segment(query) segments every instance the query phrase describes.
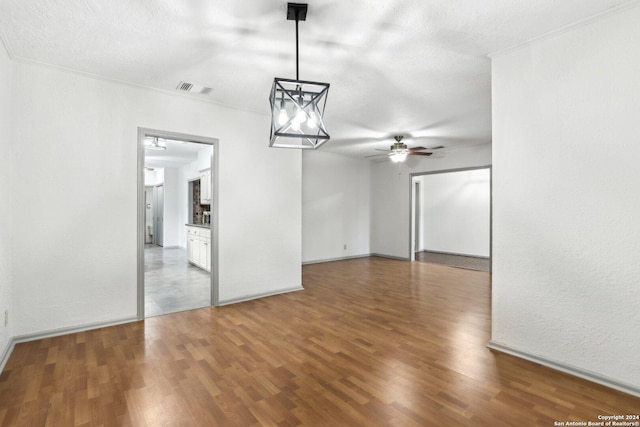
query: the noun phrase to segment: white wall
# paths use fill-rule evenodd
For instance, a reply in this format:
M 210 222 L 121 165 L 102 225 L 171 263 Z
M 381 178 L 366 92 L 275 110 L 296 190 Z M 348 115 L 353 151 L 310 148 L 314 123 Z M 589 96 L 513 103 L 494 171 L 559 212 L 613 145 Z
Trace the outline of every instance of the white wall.
M 603 376 L 633 386 L 640 394 L 640 227 L 638 221 L 640 217 L 640 57 L 638 53 L 640 6 L 609 15 L 494 57 L 492 62 L 494 135 L 493 170 L 493 312 L 492 341 L 522 352 Z
M 421 186 L 421 204 L 422 208 L 421 229 L 421 245 L 419 249 L 423 250 L 486 257 L 490 257 L 490 169 L 479 169 L 446 173 L 425 175 L 417 178 Z
M 484 144 L 449 152 L 445 158 L 419 158 L 410 155 L 405 163 L 397 164 L 387 161 L 372 164 L 371 187 L 371 252 L 377 254 L 408 259 L 410 255 L 410 202 L 411 180 L 410 174 L 414 173 L 454 169 L 468 167 L 487 166 L 491 164 L 491 144 Z
M 137 139 L 138 126 L 218 138 L 220 142 L 219 284 L 221 301 L 301 288 L 301 156 L 298 150 L 277 150 L 268 148 L 268 116 L 242 112 L 181 96 L 135 87 L 33 64 L 14 63 L 14 91 L 18 94 L 13 103 L 15 131 L 20 133 L 20 149 L 12 155 L 14 185 L 9 194 L 16 217 L 12 228 L 14 247 L 14 334 L 18 336 L 62 328 L 131 318 L 136 315 Z M 252 250 L 251 268 L 246 267 L 247 250 Z M 38 201 L 39 209 L 32 209 L 34 200 Z
M 184 238 L 184 216 L 183 212 L 186 206 L 186 202 L 183 202 L 183 197 L 186 197 L 186 189 L 182 189 L 182 168 L 165 167 L 163 168 L 156 168 L 152 171 L 145 170 L 145 186 L 157 186 L 163 183 L 163 247 L 168 248 L 181 246 L 185 247 Z M 153 223 L 153 218 L 147 218 L 146 224 Z
M 185 204 L 180 198 L 180 193 L 179 170 L 176 168 L 164 167 L 164 201 L 163 224 L 163 247 L 170 248 L 180 246 L 179 234 L 180 230 L 184 229 L 184 223 L 180 223 L 180 215 L 181 207 Z
M 145 169 L 144 176 L 145 186 L 154 186 L 160 184 L 164 182 L 164 168 L 155 168 L 151 171 Z
M 302 181 L 303 185 L 302 198 L 302 262 L 310 262 L 370 254 L 369 236 L 370 230 L 370 161 L 319 151 L 304 151 L 302 158 Z
M 203 148 L 197 152 L 197 159 L 194 165 L 195 170 L 200 171 L 211 168 L 211 158 L 213 151 L 213 146 L 203 146 Z
M 12 108 L 11 104 L 12 94 L 13 65 L 9 59 L 1 40 L 0 42 L 0 342 L 0 364 L 2 361 L 2 357 L 8 349 L 10 339 L 12 335 L 13 316 L 12 293 L 13 284 L 12 273 L 12 236 L 11 231 L 14 227 L 11 200 L 11 194 L 13 190 L 12 163 L 12 155 L 14 148 L 12 130 Z M 4 314 L 7 309 L 9 313 L 9 325 L 4 327 Z

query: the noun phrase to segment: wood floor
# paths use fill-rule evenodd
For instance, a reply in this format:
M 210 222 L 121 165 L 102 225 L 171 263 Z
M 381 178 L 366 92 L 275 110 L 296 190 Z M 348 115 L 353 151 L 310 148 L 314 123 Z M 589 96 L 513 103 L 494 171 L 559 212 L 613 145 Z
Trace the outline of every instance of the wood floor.
M 506 355 L 488 351 L 490 315 L 490 274 L 429 264 L 374 258 L 366 258 L 304 266 L 303 283 L 306 290 L 218 308 L 207 308 L 151 318 L 141 322 L 63 336 L 17 345 L 0 379 L 0 425 L 53 426 L 183 425 L 188 426 L 467 426 L 553 426 L 555 421 L 598 421 L 598 415 L 638 414 L 640 399 Z

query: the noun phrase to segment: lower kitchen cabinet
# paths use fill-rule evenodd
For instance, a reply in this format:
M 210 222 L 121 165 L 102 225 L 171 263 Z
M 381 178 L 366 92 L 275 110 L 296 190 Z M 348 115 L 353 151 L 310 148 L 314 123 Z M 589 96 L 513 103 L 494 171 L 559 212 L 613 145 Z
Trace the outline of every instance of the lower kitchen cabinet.
M 211 270 L 210 260 L 211 260 L 210 242 L 210 238 L 203 238 L 200 240 L 199 257 L 200 264 L 196 264 L 203 268 L 207 271 Z
M 187 257 L 189 262 L 207 271 L 211 272 L 211 236 L 210 229 L 200 227 L 186 226 L 187 250 Z

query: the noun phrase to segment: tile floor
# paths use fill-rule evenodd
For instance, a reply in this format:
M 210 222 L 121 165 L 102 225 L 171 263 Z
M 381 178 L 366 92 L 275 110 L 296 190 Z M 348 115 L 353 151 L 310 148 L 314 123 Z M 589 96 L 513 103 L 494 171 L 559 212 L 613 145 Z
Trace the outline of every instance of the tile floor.
M 145 258 L 145 316 L 149 317 L 204 307 L 210 305 L 210 273 L 188 263 L 185 248 L 165 248 L 153 245 L 146 245 L 144 250 Z

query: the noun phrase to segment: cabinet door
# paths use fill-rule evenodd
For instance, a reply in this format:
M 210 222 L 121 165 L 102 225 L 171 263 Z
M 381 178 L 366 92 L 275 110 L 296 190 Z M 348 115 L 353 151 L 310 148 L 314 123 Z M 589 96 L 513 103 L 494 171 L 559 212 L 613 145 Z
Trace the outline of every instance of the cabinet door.
M 195 228 L 186 226 L 186 238 L 187 254 L 187 258 L 189 262 L 194 262 L 194 253 L 197 236 L 197 231 Z
M 200 241 L 198 237 L 193 237 L 193 263 L 199 266 L 201 265 L 200 258 L 201 256 Z
M 211 247 L 210 240 L 208 239 L 204 239 L 203 241 L 204 243 L 205 249 L 204 253 L 205 259 L 203 263 L 205 270 L 209 271 L 210 273 L 211 269 Z
M 206 256 L 206 246 L 204 240 L 200 238 L 197 242 L 198 248 L 198 257 L 196 263 L 199 267 L 204 268 L 205 268 Z
M 198 249 L 197 244 L 197 242 L 193 236 L 189 236 L 187 242 L 187 253 L 188 261 L 192 263 L 196 263 L 196 254 Z
M 200 180 L 200 204 L 210 204 L 211 200 L 210 171 L 206 171 L 202 173 Z

